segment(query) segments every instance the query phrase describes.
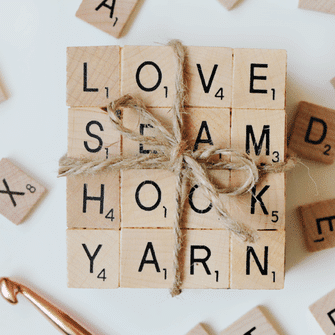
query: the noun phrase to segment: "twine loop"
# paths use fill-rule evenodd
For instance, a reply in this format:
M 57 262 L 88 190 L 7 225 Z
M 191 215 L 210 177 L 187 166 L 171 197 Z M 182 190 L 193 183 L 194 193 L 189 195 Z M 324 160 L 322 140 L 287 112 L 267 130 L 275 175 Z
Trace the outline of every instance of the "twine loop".
M 173 283 L 170 293 L 175 296 L 181 293 L 182 279 L 182 272 L 181 252 L 183 239 L 180 227 L 183 217 L 183 209 L 186 196 L 187 180 L 191 180 L 204 190 L 204 195 L 210 202 L 213 208 L 222 220 L 220 220 L 224 228 L 233 233 L 243 241 L 254 242 L 258 239 L 257 232 L 246 225 L 235 220 L 228 214 L 223 202 L 220 198 L 220 194 L 227 196 L 235 196 L 244 194 L 250 191 L 264 174 L 284 172 L 294 167 L 297 161 L 295 157 L 289 158 L 287 162 L 256 166 L 255 161 L 247 155 L 232 149 L 217 148 L 213 147 L 199 150 L 194 152 L 189 149 L 187 141 L 183 139 L 183 121 L 182 116 L 186 99 L 185 68 L 185 47 L 177 40 L 173 40 L 169 44 L 174 50 L 177 60 L 177 68 L 175 85 L 176 94 L 171 111 L 173 115 L 173 132 L 168 131 L 149 111 L 141 100 L 130 95 L 126 95 L 110 103 L 107 107 L 107 112 L 114 127 L 124 136 L 134 141 L 152 146 L 156 149 L 147 155 L 128 157 L 117 156 L 106 159 L 75 159 L 64 156 L 60 161 L 59 176 L 75 175 L 85 173 L 94 173 L 105 170 L 118 171 L 125 169 L 164 169 L 172 171 L 176 177 L 176 190 L 175 194 L 176 208 L 174 215 L 173 233 L 174 237 L 173 264 Z M 237 187 L 232 189 L 228 188 L 219 188 L 212 183 L 208 173 L 210 169 L 223 170 L 237 170 L 246 172 L 246 179 Z M 134 109 L 141 119 L 146 119 L 155 129 L 158 136 L 145 136 L 123 126 L 121 118 L 121 111 L 126 108 Z M 222 159 L 213 163 L 213 158 L 219 154 Z

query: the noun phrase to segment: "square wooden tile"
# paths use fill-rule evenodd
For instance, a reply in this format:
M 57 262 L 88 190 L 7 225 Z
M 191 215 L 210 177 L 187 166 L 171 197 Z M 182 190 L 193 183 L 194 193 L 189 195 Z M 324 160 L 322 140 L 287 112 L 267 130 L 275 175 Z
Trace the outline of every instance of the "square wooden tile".
M 247 335 L 279 335 L 277 331 L 273 327 L 262 311 L 259 307 L 256 307 L 250 311 L 239 319 L 230 326 L 221 332 L 220 331 L 220 335 L 238 335 L 242 334 Z
M 120 46 L 98 46 L 96 47 L 71 47 L 67 48 L 67 105 L 73 107 L 88 107 L 92 106 L 97 107 L 103 107 L 120 96 Z
M 45 188 L 12 163 L 9 159 L 3 158 L 0 162 L 0 214 L 4 215 L 7 219 L 16 224 L 22 223 L 29 213 L 37 203 L 45 192 Z
M 213 207 L 211 202 L 207 199 L 206 194 L 204 189 L 196 184 L 188 182 L 188 187 L 189 191 L 188 196 L 184 204 L 183 215 L 183 219 L 181 223 L 181 228 L 200 229 L 223 229 L 223 225 L 222 218 L 218 215 Z M 226 170 L 210 170 L 209 175 L 215 186 L 222 188 L 226 188 L 230 186 L 230 172 Z M 223 201 L 226 209 L 230 214 L 230 198 L 224 195 L 220 195 L 221 200 Z
M 173 257 L 173 250 L 174 242 L 172 229 L 121 229 L 121 277 L 120 286 L 125 288 L 170 288 L 173 281 L 172 267 Z
M 173 50 L 168 46 L 125 46 L 122 50 L 122 67 L 121 90 L 121 95 L 128 94 L 141 98 L 147 107 L 171 107 L 175 96 L 175 84 L 176 62 Z
M 251 49 L 234 49 L 233 86 L 233 100 L 232 104 L 233 108 L 270 109 L 278 110 L 279 109 L 285 109 L 285 97 L 287 56 L 285 50 Z
M 231 107 L 232 89 L 232 68 L 233 60 L 231 48 L 211 47 L 201 47 L 189 46 L 187 49 L 187 67 L 186 67 L 188 82 L 188 94 L 187 105 L 197 107 Z
M 244 195 L 237 196 L 230 199 L 230 212 L 231 216 L 240 222 L 244 222 L 254 229 L 263 230 L 285 230 L 285 213 L 286 195 L 285 188 L 286 184 L 285 173 L 272 173 L 270 174 L 266 174 L 261 180 L 251 191 Z M 231 176 L 231 185 L 234 186 L 241 185 L 246 179 L 246 173 L 243 171 L 232 171 Z
M 331 199 L 329 200 L 313 203 L 299 207 L 300 212 L 302 221 L 301 221 L 304 233 L 305 240 L 306 244 L 308 250 L 312 252 L 326 249 L 335 247 L 335 234 L 334 230 L 335 220 L 335 199 Z
M 229 288 L 230 256 L 230 233 L 225 230 L 183 230 L 184 241 L 183 244 L 183 288 L 222 288 Z
M 119 287 L 119 236 L 120 234 L 118 230 L 88 230 L 72 229 L 67 231 L 67 249 L 68 287 L 73 288 L 115 288 Z
M 176 208 L 175 192 L 176 186 L 176 177 L 172 172 L 165 170 L 150 170 L 141 169 L 137 170 L 129 170 L 121 171 L 121 200 L 122 222 L 122 228 L 142 228 L 140 227 L 162 228 L 173 227 L 174 215 Z
M 326 334 L 334 334 L 335 330 L 335 289 L 321 298 L 309 307 L 310 310 L 324 332 Z
M 185 335 L 208 335 L 207 331 L 204 328 L 201 324 L 199 324 L 196 326 Z
M 123 126 L 137 133 L 146 136 L 150 136 L 154 137 L 159 140 L 163 140 L 163 137 L 157 129 L 153 126 L 151 122 L 144 118 L 139 116 L 140 115 L 133 110 L 126 107 L 123 111 Z M 128 139 L 126 136 L 124 136 L 122 141 L 123 145 L 123 155 L 132 157 L 135 155 L 146 155 L 150 153 L 158 152 L 157 149 L 152 146 Z M 148 111 L 168 130 L 172 133 L 173 124 L 172 117 L 172 113 L 170 108 L 148 108 Z
M 249 154 L 257 163 L 263 163 L 270 164 L 284 161 L 286 153 L 286 115 L 285 110 L 267 110 L 245 109 L 233 109 L 232 114 L 232 122 L 231 147 L 241 152 Z
M 226 108 L 186 108 L 186 113 L 184 116 L 184 127 L 186 136 L 185 136 L 189 146 L 193 151 L 213 147 L 225 149 L 230 147 L 231 134 L 230 133 L 230 109 Z M 214 161 L 218 161 L 219 157 L 217 157 Z
M 260 239 L 255 244 L 240 241 L 237 237 L 232 236 L 231 255 L 231 288 L 236 289 L 282 289 L 284 285 L 285 243 L 285 231 L 265 231 L 261 232 L 258 232 Z
M 331 0 L 317 0 L 319 1 L 311 0 L 299 0 L 299 8 L 310 10 L 323 12 L 331 14 L 335 14 L 335 3 Z
M 130 16 L 139 0 L 126 0 L 118 1 L 114 0 L 110 1 L 106 0 L 83 0 L 75 16 L 83 20 L 101 30 L 117 38 L 121 36 L 123 30 Z
M 120 226 L 120 205 L 119 201 L 120 195 L 120 180 L 118 172 L 100 172 L 94 175 L 80 175 L 67 177 L 67 222 L 68 228 L 85 228 L 108 229 L 114 229 L 118 230 Z
M 77 158 L 83 158 L 83 157 L 95 159 L 100 158 L 110 158 L 116 155 L 120 155 L 121 139 L 121 135 L 112 125 L 108 114 L 98 107 L 83 107 L 81 108 L 70 108 L 68 114 L 68 157 Z
M 321 162 L 327 164 L 332 164 L 335 158 L 335 154 L 334 150 L 335 146 L 335 110 L 321 106 L 302 101 L 298 106 L 293 127 L 291 133 L 289 144 L 289 148 L 295 152 L 300 156 L 311 160 Z

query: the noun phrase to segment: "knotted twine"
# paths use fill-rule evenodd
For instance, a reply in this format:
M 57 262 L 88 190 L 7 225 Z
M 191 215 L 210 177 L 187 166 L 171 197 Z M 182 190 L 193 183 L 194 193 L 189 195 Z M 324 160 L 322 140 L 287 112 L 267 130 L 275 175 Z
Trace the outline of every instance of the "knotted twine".
M 126 95 L 111 103 L 107 107 L 107 112 L 113 126 L 124 136 L 134 141 L 154 146 L 155 150 L 144 156 L 127 157 L 115 156 L 107 159 L 71 158 L 65 156 L 60 159 L 59 166 L 59 177 L 64 176 L 84 174 L 94 174 L 101 171 L 118 171 L 128 169 L 165 169 L 173 172 L 176 177 L 176 190 L 175 194 L 176 208 L 173 229 L 174 240 L 173 263 L 173 284 L 170 290 L 171 296 L 180 295 L 182 286 L 181 255 L 182 242 L 181 223 L 185 199 L 187 180 L 191 180 L 204 190 L 204 195 L 210 202 L 212 207 L 223 220 L 220 221 L 223 227 L 237 236 L 243 241 L 252 243 L 258 240 L 257 232 L 248 226 L 233 219 L 228 213 L 219 196 L 223 194 L 227 196 L 237 196 L 249 192 L 259 181 L 262 175 L 269 173 L 278 173 L 287 171 L 294 167 L 297 161 L 295 157 L 291 157 L 284 162 L 256 166 L 254 160 L 247 155 L 232 149 L 217 148 L 213 147 L 193 152 L 188 146 L 183 135 L 183 116 L 185 109 L 187 91 L 185 75 L 186 55 L 186 49 L 179 40 L 172 40 L 167 44 L 173 48 L 177 63 L 175 86 L 176 95 L 171 109 L 173 124 L 173 130 L 171 134 L 147 109 L 141 99 Z M 159 135 L 155 137 L 141 135 L 123 126 L 120 117 L 120 111 L 124 108 L 130 108 L 134 110 L 143 118 L 151 123 Z M 208 173 L 209 169 L 230 170 L 241 170 L 246 172 L 246 179 L 240 186 L 233 189 L 224 188 L 220 189 L 211 182 Z M 212 164 L 211 158 L 219 154 L 224 159 Z

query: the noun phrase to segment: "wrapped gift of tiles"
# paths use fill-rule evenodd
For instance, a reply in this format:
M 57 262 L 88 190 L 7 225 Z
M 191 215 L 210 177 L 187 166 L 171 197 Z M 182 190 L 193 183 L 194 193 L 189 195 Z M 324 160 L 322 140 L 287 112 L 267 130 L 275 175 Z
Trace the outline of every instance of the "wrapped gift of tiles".
M 77 288 L 174 288 L 174 296 L 184 288 L 280 289 L 284 287 L 285 257 L 285 176 L 286 130 L 285 95 L 287 58 L 285 50 L 247 49 L 235 49 L 223 47 L 185 47 L 182 62 L 175 47 L 169 46 L 125 46 L 69 47 L 67 52 L 68 151 L 66 160 L 73 160 L 73 166 L 80 165 L 78 169 L 60 168 L 61 174 L 67 176 L 67 215 L 68 287 Z M 174 153 L 177 161 L 179 150 L 185 153 L 180 161 L 184 171 L 176 174 L 165 152 L 175 137 L 171 135 L 180 124 L 179 141 Z M 276 173 L 262 173 L 258 181 L 249 182 L 263 167 L 270 167 Z M 80 164 L 91 165 L 91 169 L 83 170 Z M 181 64 L 184 78 L 179 78 Z M 193 178 L 198 167 L 200 176 Z

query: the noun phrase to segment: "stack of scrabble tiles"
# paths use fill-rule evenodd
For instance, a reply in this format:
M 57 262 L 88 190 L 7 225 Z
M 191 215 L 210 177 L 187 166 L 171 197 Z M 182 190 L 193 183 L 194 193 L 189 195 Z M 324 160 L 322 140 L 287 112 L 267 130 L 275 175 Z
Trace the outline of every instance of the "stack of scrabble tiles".
M 150 170 L 136 169 L 117 172 L 101 172 L 91 175 L 68 176 L 67 181 L 67 214 L 68 286 L 75 288 L 170 288 L 173 280 L 172 269 L 174 244 L 173 227 L 176 176 L 170 171 L 155 169 Z M 286 54 L 285 50 L 235 49 L 219 47 L 187 47 L 188 98 L 184 120 L 185 137 L 193 151 L 208 147 L 232 148 L 250 155 L 257 163 L 274 164 L 284 161 L 286 148 L 285 88 L 286 84 Z M 227 230 L 198 185 L 189 183 L 189 194 L 184 206 L 182 264 L 183 288 L 282 289 L 284 284 L 285 238 L 285 173 L 268 174 L 246 195 L 235 197 L 221 196 L 231 217 L 257 230 L 260 238 L 256 244 L 243 242 Z M 176 60 L 172 49 L 167 46 L 101 46 L 97 47 L 69 47 L 67 51 L 67 104 L 70 108 L 68 114 L 68 156 L 75 158 L 106 158 L 121 154 L 125 157 L 155 153 L 156 149 L 123 137 L 112 127 L 105 108 L 110 102 L 127 93 L 142 99 L 151 113 L 165 125 L 167 129 L 172 129 L 172 106 L 175 94 Z M 154 127 L 131 110 L 123 109 L 120 114 L 124 126 L 144 135 L 159 136 Z M 212 170 L 208 173 L 217 186 L 226 187 L 239 185 L 246 178 L 243 171 Z

